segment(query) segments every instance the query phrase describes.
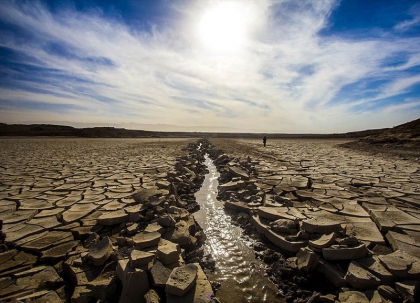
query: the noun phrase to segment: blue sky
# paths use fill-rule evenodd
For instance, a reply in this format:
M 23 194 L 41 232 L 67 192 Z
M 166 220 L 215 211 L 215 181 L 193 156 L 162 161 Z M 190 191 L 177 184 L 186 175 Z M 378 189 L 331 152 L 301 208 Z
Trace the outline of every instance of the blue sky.
M 283 1 L 265 0 L 218 1 L 214 0 L 176 0 L 16 1 L 3 0 L 0 14 L 0 123 L 51 123 L 71 125 L 124 126 L 160 125 L 187 126 L 191 131 L 222 130 L 245 132 L 333 133 L 394 126 L 420 117 L 420 3 L 416 1 L 372 0 L 368 1 L 350 0 Z

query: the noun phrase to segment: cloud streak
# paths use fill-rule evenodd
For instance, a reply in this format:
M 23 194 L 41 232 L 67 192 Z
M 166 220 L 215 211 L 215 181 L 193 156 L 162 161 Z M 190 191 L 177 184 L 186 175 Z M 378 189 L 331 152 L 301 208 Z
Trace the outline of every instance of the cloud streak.
M 0 121 L 12 123 L 29 121 L 50 122 L 57 118 L 66 121 L 102 123 L 106 119 L 110 125 L 134 120 L 139 123 L 202 126 L 208 125 L 234 127 L 241 131 L 290 132 L 337 132 L 389 126 L 417 118 L 420 112 L 419 93 L 420 37 L 397 34 L 416 25 L 416 17 L 399 23 L 395 26 L 395 33 L 387 33 L 380 37 L 371 35 L 368 30 L 364 37 L 338 34 L 322 35 L 322 30 L 330 26 L 330 16 L 340 3 L 335 1 L 242 1 L 252 8 L 250 35 L 243 48 L 235 54 L 222 54 L 206 49 L 197 37 L 198 21 L 209 1 L 198 1 L 193 5 L 188 1 L 175 1 L 172 8 L 174 17 L 168 21 L 173 27 L 136 28 L 121 18 L 106 17 L 99 8 L 95 11 L 79 11 L 69 8 L 53 13 L 43 3 L 5 1 L 0 12 L 0 20 L 3 25 L 0 31 L 0 47 L 14 56 L 2 59 L 4 78 L 0 83 Z M 30 103 L 41 103 L 46 106 L 30 106 Z M 390 103 L 388 97 L 397 97 Z

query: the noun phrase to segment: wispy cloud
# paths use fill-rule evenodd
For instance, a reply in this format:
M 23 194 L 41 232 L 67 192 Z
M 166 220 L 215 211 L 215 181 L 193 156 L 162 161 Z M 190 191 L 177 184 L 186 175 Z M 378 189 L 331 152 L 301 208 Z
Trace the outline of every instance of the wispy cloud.
M 161 123 L 179 125 L 225 125 L 245 131 L 294 132 L 335 132 L 359 129 L 362 125 L 368 128 L 385 127 L 389 121 L 402 123 L 419 117 L 420 108 L 415 95 L 415 86 L 419 84 L 420 48 L 420 36 L 405 37 L 397 33 L 416 25 L 416 17 L 396 24 L 394 33 L 388 33 L 382 37 L 371 36 L 368 29 L 364 37 L 338 34 L 322 35 L 320 31 L 331 24 L 330 16 L 340 3 L 336 1 L 257 1 L 249 0 L 240 2 L 252 8 L 249 36 L 242 49 L 232 54 L 215 53 L 205 48 L 199 40 L 197 30 L 199 19 L 211 1 L 188 2 L 174 1 L 171 5 L 175 17 L 168 21 L 172 27 L 137 28 L 122 18 L 110 18 L 100 10 L 83 12 L 68 8 L 53 13 L 42 3 L 5 1 L 0 12 L 0 47 L 14 54 L 10 57 L 2 57 L 4 79 L 0 81 L 0 120 L 5 122 L 52 121 L 56 118 L 66 121 L 102 123 L 106 118 L 111 124 L 135 120 L 140 123 Z M 379 102 L 391 96 L 398 97 L 393 101 Z M 359 123 L 363 117 L 369 117 L 369 123 Z M 349 91 L 350 85 L 364 82 Z M 30 106 L 30 102 L 43 104 L 43 106 Z M 62 105 L 48 108 L 47 104 Z
M 420 26 L 420 4 L 416 4 L 410 9 L 409 14 L 411 15 L 411 19 L 405 20 L 395 25 L 394 29 L 398 31 L 406 31 L 412 29 L 413 27 Z

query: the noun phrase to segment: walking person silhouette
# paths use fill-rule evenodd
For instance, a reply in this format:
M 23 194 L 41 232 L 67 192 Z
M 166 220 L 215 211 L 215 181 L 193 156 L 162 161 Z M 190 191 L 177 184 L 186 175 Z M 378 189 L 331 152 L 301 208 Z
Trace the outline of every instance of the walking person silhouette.
M 263 143 L 265 148 L 266 147 L 266 143 L 267 139 L 265 135 L 263 138 Z

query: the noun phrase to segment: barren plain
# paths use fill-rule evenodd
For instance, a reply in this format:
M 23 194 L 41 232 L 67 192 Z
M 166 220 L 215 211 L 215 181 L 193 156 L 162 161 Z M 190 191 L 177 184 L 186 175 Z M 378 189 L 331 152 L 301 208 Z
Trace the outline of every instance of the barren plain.
M 32 300 L 36 302 L 60 301 L 83 302 L 98 300 L 105 302 L 208 302 L 217 301 L 217 284 L 211 286 L 203 271 L 209 266 L 209 255 L 204 261 L 202 247 L 206 237 L 192 215 L 197 210 L 194 195 L 202 184 L 206 170 L 203 156 L 208 153 L 220 172 L 218 198 L 226 207 L 234 211 L 235 220 L 254 240 L 255 255 L 267 263 L 267 274 L 279 291 L 278 301 L 315 302 L 413 302 L 417 300 L 420 276 L 420 174 L 418 161 L 372 154 L 340 147 L 341 140 L 269 140 L 265 149 L 260 140 L 208 139 L 115 139 L 39 138 L 0 138 L 0 218 L 5 239 L 0 251 L 0 300 Z M 318 287 L 312 278 L 321 276 L 331 288 Z M 237 302 L 248 302 L 246 298 L 237 297 Z

